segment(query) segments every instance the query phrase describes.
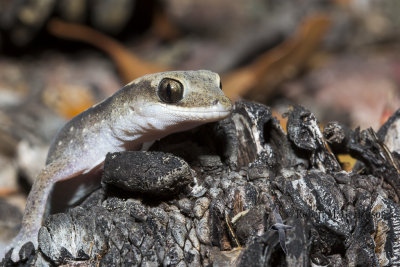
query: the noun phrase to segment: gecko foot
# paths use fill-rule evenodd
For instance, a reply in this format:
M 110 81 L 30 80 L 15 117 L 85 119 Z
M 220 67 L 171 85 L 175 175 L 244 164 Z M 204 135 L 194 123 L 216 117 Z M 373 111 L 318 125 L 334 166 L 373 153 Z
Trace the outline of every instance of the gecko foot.
M 38 247 L 38 235 L 36 234 L 29 234 L 22 232 L 20 232 L 11 242 L 6 248 L 5 250 L 6 254 L 6 258 L 10 257 L 13 262 L 18 262 L 18 261 L 27 259 Z

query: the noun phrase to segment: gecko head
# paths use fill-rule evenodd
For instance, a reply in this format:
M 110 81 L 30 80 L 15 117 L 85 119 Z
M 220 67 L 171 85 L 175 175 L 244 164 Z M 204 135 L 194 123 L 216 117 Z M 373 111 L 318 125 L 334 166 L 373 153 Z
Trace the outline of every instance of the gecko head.
M 197 71 L 177 71 L 165 72 L 147 75 L 132 82 L 132 87 L 136 88 L 136 92 L 140 92 L 135 98 L 136 107 L 134 107 L 135 113 L 143 117 L 146 117 L 146 121 L 157 129 L 170 132 L 179 131 L 192 128 L 204 123 L 215 121 L 225 118 L 231 113 L 232 107 L 232 103 L 223 93 L 219 75 L 210 71 L 202 70 Z

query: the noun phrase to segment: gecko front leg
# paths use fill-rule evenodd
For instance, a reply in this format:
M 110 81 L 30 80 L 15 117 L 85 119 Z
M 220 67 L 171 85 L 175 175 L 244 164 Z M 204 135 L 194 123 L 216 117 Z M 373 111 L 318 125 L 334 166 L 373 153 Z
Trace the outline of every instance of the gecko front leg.
M 47 201 L 54 184 L 59 181 L 74 177 L 80 174 L 72 171 L 68 171 L 67 164 L 61 160 L 59 160 L 47 165 L 40 173 L 33 185 L 27 199 L 27 202 L 20 231 L 17 235 L 6 248 L 5 253 L 12 249 L 11 260 L 15 262 L 19 261 L 19 252 L 23 245 L 29 242 L 33 243 L 35 249 L 38 249 L 38 234 L 39 230 L 42 225 L 42 222 L 46 208 Z

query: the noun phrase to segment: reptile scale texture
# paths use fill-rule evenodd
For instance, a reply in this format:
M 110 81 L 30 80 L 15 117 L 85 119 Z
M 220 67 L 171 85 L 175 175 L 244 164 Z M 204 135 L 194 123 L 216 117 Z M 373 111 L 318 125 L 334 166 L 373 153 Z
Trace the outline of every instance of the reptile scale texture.
M 232 107 L 231 101 L 222 93 L 220 78 L 218 74 L 205 70 L 197 71 L 173 71 L 146 75 L 131 82 L 107 99 L 76 116 L 59 131 L 50 148 L 45 166 L 36 179 L 29 194 L 23 218 L 21 230 L 8 246 L 6 252 L 13 248 L 11 257 L 14 262 L 18 261 L 20 248 L 27 242 L 31 242 L 38 248 L 38 232 L 42 224 L 50 192 L 56 182 L 73 178 L 84 179 L 97 175 L 101 172 L 106 154 L 112 152 L 141 149 L 143 143 L 153 141 L 172 133 L 187 130 L 205 123 L 216 121 L 225 118 L 231 113 Z

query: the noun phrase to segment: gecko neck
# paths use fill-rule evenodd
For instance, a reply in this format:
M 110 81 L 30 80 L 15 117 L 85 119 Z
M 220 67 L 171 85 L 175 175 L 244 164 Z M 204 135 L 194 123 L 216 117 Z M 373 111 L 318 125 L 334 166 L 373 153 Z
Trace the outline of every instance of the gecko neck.
M 115 146 L 122 150 L 139 150 L 144 142 L 156 140 L 161 138 L 165 136 L 170 133 L 164 129 L 157 127 L 157 118 L 146 117 L 142 116 L 130 108 L 127 108 L 128 112 L 119 115 L 117 120 L 115 120 L 113 124 L 109 124 L 110 134 Z

